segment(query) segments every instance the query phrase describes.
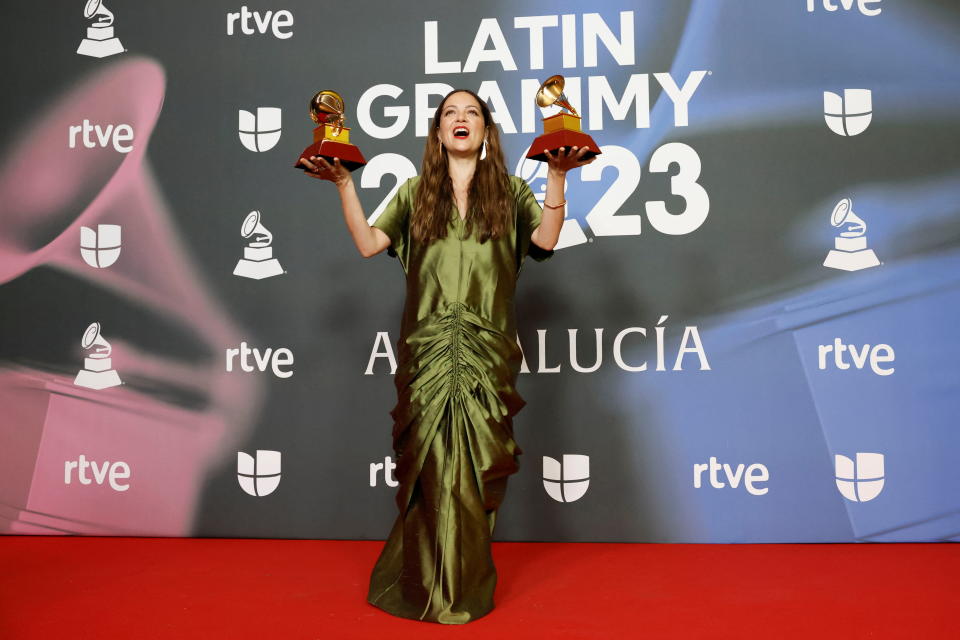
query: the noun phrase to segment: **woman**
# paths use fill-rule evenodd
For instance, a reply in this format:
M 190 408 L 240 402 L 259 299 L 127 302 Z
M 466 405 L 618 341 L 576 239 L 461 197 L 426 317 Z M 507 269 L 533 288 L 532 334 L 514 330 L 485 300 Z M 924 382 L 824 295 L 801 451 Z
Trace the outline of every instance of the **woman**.
M 517 457 L 522 452 L 513 439 L 512 418 L 524 404 L 514 387 L 521 360 L 517 343 L 513 299 L 516 281 L 526 254 L 539 261 L 552 256 L 563 220 L 565 171 L 590 162 L 582 159 L 588 148 L 550 155 L 545 204 L 542 210 L 525 182 L 507 174 L 497 128 L 486 105 L 471 91 L 457 90 L 447 95 L 436 110 L 427 139 L 420 177 L 406 181 L 372 227 L 368 225 L 349 172 L 316 156 L 303 162 L 314 176 L 331 180 L 338 186 L 346 224 L 360 253 L 366 258 L 387 250 L 399 259 L 406 275 L 406 299 L 398 345 L 398 368 L 394 379 L 399 400 L 392 412 L 400 513 L 372 573 L 368 601 L 395 616 L 451 624 L 466 623 L 491 611 L 497 578 L 490 547 L 496 512 L 504 497 L 507 477 L 518 470 Z

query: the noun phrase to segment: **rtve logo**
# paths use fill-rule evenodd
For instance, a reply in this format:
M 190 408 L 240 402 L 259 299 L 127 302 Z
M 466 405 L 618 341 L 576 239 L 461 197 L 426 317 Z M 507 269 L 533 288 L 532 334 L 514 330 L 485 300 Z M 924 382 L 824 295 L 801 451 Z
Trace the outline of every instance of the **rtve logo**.
M 720 478 L 719 472 L 722 470 L 730 487 L 737 489 L 742 479 L 744 487 L 748 493 L 755 496 L 764 495 L 770 490 L 766 487 L 760 487 L 756 484 L 769 481 L 769 471 L 763 464 L 755 463 L 744 468 L 744 464 L 738 464 L 734 470 L 729 464 L 720 464 L 715 457 L 711 456 L 708 464 L 693 464 L 693 488 L 701 488 L 703 473 L 709 470 L 709 482 L 712 487 L 721 489 L 727 486 Z
M 281 478 L 281 452 L 270 450 L 257 450 L 255 458 L 244 452 L 238 452 L 237 463 L 237 474 L 239 485 L 247 494 L 257 497 L 267 496 L 276 490 Z
M 395 478 L 393 472 L 397 466 L 390 456 L 386 456 L 383 463 L 371 463 L 369 471 L 369 485 L 373 487 L 377 486 L 378 473 L 382 470 L 386 485 L 390 487 L 397 487 L 399 483 Z
M 828 363 L 828 354 L 833 352 L 834 356 L 833 361 L 836 368 L 840 370 L 848 370 L 852 364 L 857 370 L 862 370 L 869 358 L 870 369 L 878 376 L 888 376 L 895 372 L 895 367 L 880 367 L 880 363 L 895 362 L 895 352 L 888 344 L 880 344 L 872 346 L 868 344 L 863 345 L 859 350 L 856 346 L 843 344 L 841 338 L 835 338 L 833 344 L 823 345 L 818 345 L 818 369 L 823 370 L 827 369 Z M 844 353 L 849 353 L 851 362 L 845 361 Z
M 861 453 L 857 452 L 855 461 L 843 455 L 835 455 L 836 484 L 841 494 L 848 500 L 855 502 L 865 502 L 876 498 L 882 491 L 884 484 L 884 455 L 879 453 Z
M 226 348 L 226 371 L 231 373 L 234 369 L 234 360 L 239 358 L 241 369 L 245 372 L 252 372 L 256 370 L 264 373 L 269 367 L 275 376 L 281 378 L 288 378 L 293 375 L 293 371 L 280 368 L 294 365 L 294 356 L 289 348 L 268 348 L 263 351 L 257 348 L 250 348 L 244 340 L 238 348 Z
M 824 118 L 831 131 L 842 136 L 854 136 L 866 131 L 872 120 L 872 91 L 867 89 L 845 89 L 842 97 L 836 93 L 825 91 L 823 95 L 824 99 Z
M 543 456 L 543 485 L 548 495 L 555 500 L 561 502 L 572 502 L 581 498 L 587 491 L 589 484 L 589 455 L 565 454 L 562 457 L 562 463 L 548 456 Z
M 98 224 L 96 230 L 85 226 L 81 227 L 81 237 L 80 242 L 82 259 L 90 266 L 96 268 L 106 268 L 115 263 L 121 253 L 121 226 L 111 224 Z
M 99 147 L 104 148 L 111 144 L 118 153 L 128 153 L 133 150 L 132 142 L 134 138 L 134 131 L 131 125 L 125 124 L 115 125 L 109 124 L 104 127 L 99 124 L 91 124 L 88 119 L 84 119 L 82 124 L 69 126 L 68 131 L 68 145 L 71 150 L 77 148 L 77 139 L 79 135 L 84 147 L 91 149 Z
M 261 14 L 259 11 L 250 11 L 244 4 L 239 12 L 227 12 L 227 35 L 234 35 L 236 26 L 239 21 L 240 31 L 243 35 L 265 34 L 271 29 L 274 36 L 279 39 L 288 39 L 293 35 L 292 30 L 281 31 L 281 29 L 292 29 L 294 22 L 293 14 L 287 10 L 282 10 L 274 12 L 269 10 Z
M 855 5 L 861 13 L 866 16 L 874 16 L 878 15 L 882 12 L 882 8 L 878 7 L 874 9 L 869 8 L 870 5 L 876 5 L 880 4 L 881 0 L 806 0 L 806 6 L 807 12 L 814 12 L 818 4 L 822 3 L 823 9 L 829 12 L 834 12 L 841 8 L 845 11 L 850 11 Z
M 274 147 L 280 139 L 282 131 L 281 121 L 282 117 L 282 109 L 272 107 L 258 107 L 255 114 L 245 110 L 239 110 L 239 138 L 245 148 L 254 152 L 263 152 L 268 151 Z
M 74 468 L 77 470 L 77 478 L 82 485 L 89 485 L 94 482 L 98 485 L 103 485 L 105 480 L 114 491 L 121 492 L 127 491 L 130 487 L 129 483 L 121 483 L 117 480 L 130 479 L 131 471 L 129 465 L 123 461 L 112 462 L 106 461 L 99 465 L 94 461 L 87 459 L 82 453 L 76 461 L 66 461 L 64 469 L 64 483 L 69 486 L 72 482 Z M 93 479 L 87 476 L 87 469 L 92 469 Z

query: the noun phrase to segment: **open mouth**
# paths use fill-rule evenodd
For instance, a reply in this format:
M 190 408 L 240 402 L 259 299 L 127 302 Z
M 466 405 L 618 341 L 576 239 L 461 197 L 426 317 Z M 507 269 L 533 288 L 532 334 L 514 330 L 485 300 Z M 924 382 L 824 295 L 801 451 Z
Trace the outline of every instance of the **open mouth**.
M 453 131 L 453 136 L 459 139 L 463 139 L 467 138 L 469 134 L 469 130 L 465 127 L 456 127 Z

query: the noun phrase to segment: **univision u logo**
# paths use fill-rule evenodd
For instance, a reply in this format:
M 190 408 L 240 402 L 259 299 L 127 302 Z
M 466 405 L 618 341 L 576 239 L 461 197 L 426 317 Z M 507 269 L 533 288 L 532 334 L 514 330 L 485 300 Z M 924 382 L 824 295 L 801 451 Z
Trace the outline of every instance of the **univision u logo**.
M 835 455 L 836 484 L 841 494 L 848 500 L 855 502 L 864 502 L 872 500 L 880 494 L 884 486 L 884 455 L 879 453 L 861 453 L 857 452 L 855 460 L 843 455 Z
M 238 480 L 242 489 L 250 495 L 260 497 L 271 494 L 279 484 L 281 476 L 281 452 L 269 450 L 256 450 L 256 458 L 244 452 L 238 452 L 237 465 Z
M 81 226 L 81 256 L 88 265 L 95 268 L 106 268 L 115 263 L 121 253 L 121 226 L 112 224 L 98 224 L 96 230 L 85 226 Z
M 268 151 L 274 147 L 280 139 L 282 130 L 282 109 L 274 107 L 258 107 L 255 113 L 245 110 L 239 110 L 239 137 L 241 142 L 246 149 L 256 152 L 263 152 Z
M 548 456 L 543 456 L 543 484 L 548 495 L 558 502 L 570 502 L 575 501 L 585 495 L 589 485 L 589 456 L 574 454 L 564 454 L 562 463 Z
M 831 131 L 842 136 L 853 136 L 858 135 L 866 130 L 872 121 L 872 91 L 867 89 L 845 89 L 843 95 L 827 91 L 824 92 L 824 116 L 827 124 Z

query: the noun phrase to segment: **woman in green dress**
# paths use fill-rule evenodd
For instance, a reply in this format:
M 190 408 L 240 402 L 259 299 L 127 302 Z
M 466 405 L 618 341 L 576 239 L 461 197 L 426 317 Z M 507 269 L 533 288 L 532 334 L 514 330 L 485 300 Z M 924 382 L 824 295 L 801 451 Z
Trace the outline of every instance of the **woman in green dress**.
M 490 612 L 497 578 L 490 546 L 497 510 L 504 497 L 508 476 L 518 471 L 517 455 L 523 453 L 513 438 L 512 418 L 525 403 L 514 388 L 522 357 L 517 343 L 514 304 L 515 283 L 526 255 L 538 261 L 552 256 L 564 217 L 564 184 L 566 171 L 586 164 L 584 148 L 550 154 L 545 203 L 542 209 L 524 180 L 507 175 L 497 127 L 486 104 L 471 91 L 457 90 L 447 95 L 436 110 L 427 139 L 420 177 L 407 180 L 372 226 L 368 224 L 349 172 L 316 156 L 304 162 L 314 175 L 332 180 L 338 187 L 346 223 L 359 252 L 366 258 L 386 250 L 398 258 L 406 276 L 406 299 L 401 325 L 395 381 L 398 401 L 392 412 L 399 514 L 371 575 L 368 602 L 399 617 L 451 624 L 464 624 Z

